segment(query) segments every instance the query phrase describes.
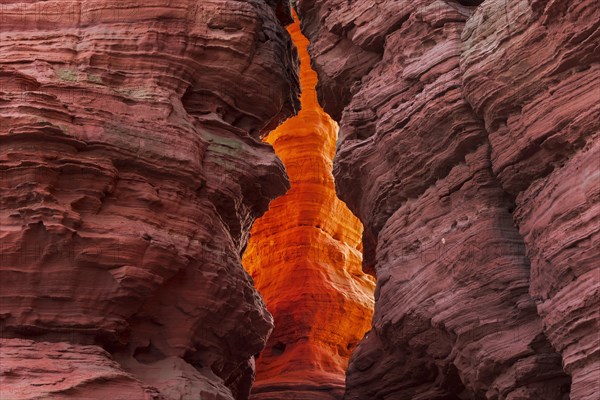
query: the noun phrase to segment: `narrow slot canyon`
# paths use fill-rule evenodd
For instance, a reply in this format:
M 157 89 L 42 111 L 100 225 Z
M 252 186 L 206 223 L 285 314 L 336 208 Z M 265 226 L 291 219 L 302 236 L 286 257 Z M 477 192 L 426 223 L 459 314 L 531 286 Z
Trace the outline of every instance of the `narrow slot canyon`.
M 370 327 L 373 309 L 374 278 L 362 272 L 362 224 L 336 195 L 332 172 L 338 126 L 319 105 L 316 91 L 317 75 L 310 66 L 307 38 L 301 33 L 298 17 L 294 13 L 294 22 L 287 28 L 299 54 L 300 62 L 301 110 L 264 138 L 272 146 L 286 168 L 291 187 L 287 193 L 271 202 L 269 210 L 254 223 L 249 242 L 242 261 L 265 301 L 268 310 L 273 314 L 275 327 L 264 349 L 256 360 L 256 379 L 250 399 L 340 399 L 344 391 L 345 372 L 351 353 Z
M 0 0 L 0 400 L 600 400 L 600 9 L 594 0 Z

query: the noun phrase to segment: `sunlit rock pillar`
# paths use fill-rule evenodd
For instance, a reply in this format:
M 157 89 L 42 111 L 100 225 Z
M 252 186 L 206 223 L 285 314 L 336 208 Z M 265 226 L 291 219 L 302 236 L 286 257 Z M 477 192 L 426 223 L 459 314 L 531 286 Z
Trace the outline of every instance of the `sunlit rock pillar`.
M 273 146 L 286 167 L 292 186 L 287 194 L 271 203 L 270 210 L 255 223 L 243 261 L 255 282 L 275 320 L 275 328 L 265 349 L 257 360 L 257 376 L 251 399 L 281 399 L 285 398 L 324 399 L 340 398 L 343 392 L 345 371 L 351 352 L 370 325 L 373 303 L 374 278 L 362 272 L 361 238 L 362 224 L 336 196 L 332 173 L 332 162 L 337 134 L 337 125 L 323 110 L 318 103 L 315 88 L 317 77 L 311 67 L 307 50 L 308 40 L 301 34 L 298 20 L 288 29 L 300 53 L 301 63 L 302 110 L 297 116 L 288 120 L 265 139 Z

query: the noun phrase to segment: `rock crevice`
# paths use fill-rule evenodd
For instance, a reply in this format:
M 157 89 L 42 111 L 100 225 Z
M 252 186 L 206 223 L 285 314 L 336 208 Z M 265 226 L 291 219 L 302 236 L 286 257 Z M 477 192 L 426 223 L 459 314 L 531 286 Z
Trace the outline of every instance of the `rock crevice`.
M 337 134 L 337 124 L 320 108 L 315 90 L 317 75 L 311 68 L 307 49 L 309 41 L 300 33 L 300 24 L 297 20 L 288 29 L 300 55 L 301 111 L 268 135 L 265 140 L 272 145 L 286 167 L 290 178 L 291 188 L 286 195 L 273 201 L 268 212 L 255 223 L 243 261 L 274 317 L 275 327 L 265 349 L 257 360 L 257 376 L 251 399 L 281 399 L 292 398 L 332 400 L 342 398 L 344 387 L 344 376 L 350 354 L 369 326 L 372 314 L 374 279 L 361 271 L 361 238 L 362 224 L 336 196 L 331 172 Z

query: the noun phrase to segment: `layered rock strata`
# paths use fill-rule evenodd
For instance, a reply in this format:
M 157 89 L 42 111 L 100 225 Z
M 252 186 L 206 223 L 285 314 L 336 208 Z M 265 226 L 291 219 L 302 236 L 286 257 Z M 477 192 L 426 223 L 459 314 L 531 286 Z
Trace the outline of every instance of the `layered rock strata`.
M 361 223 L 337 197 L 331 172 L 338 126 L 323 110 L 318 103 L 315 88 L 317 77 L 311 67 L 307 49 L 308 41 L 300 32 L 300 24 L 296 22 L 288 29 L 300 53 L 301 111 L 267 136 L 266 141 L 271 143 L 286 167 L 292 186 L 286 195 L 273 201 L 268 212 L 255 222 L 243 261 L 274 317 L 275 327 L 265 349 L 257 360 L 257 375 L 250 399 L 339 399 L 343 396 L 345 371 L 351 352 L 370 326 L 373 304 L 374 279 L 361 271 Z
M 283 166 L 269 146 L 257 139 L 298 109 L 297 56 L 280 20 L 291 21 L 288 2 L 255 0 L 161 1 L 4 1 L 0 2 L 0 195 L 1 255 L 0 326 L 2 351 L 0 397 L 9 399 L 98 398 L 130 399 L 165 398 L 246 399 L 253 379 L 253 356 L 262 350 L 274 323 L 239 260 L 253 220 L 267 210 L 270 200 L 289 188 Z
M 354 352 L 347 374 L 347 399 L 592 399 L 598 397 L 600 380 L 599 301 L 598 251 L 600 182 L 598 141 L 599 121 L 599 10 L 592 1 L 441 1 L 437 0 L 361 2 L 302 0 L 299 4 L 304 32 L 309 36 L 312 59 L 319 76 L 319 94 L 326 111 L 340 121 L 340 136 L 334 170 L 338 194 L 364 222 L 365 267 L 377 273 L 375 314 L 372 329 Z
M 492 150 L 490 156 L 494 172 L 503 187 L 515 200 L 514 219 L 524 240 L 531 263 L 531 279 L 530 294 L 536 302 L 548 339 L 563 358 L 564 369 L 573 379 L 571 399 L 592 399 L 600 397 L 600 245 L 600 9 L 594 1 L 515 1 L 505 8 L 503 1 L 485 1 L 467 24 L 462 38 L 464 50 L 461 59 L 465 95 L 485 124 Z M 483 75 L 496 78 L 482 79 Z

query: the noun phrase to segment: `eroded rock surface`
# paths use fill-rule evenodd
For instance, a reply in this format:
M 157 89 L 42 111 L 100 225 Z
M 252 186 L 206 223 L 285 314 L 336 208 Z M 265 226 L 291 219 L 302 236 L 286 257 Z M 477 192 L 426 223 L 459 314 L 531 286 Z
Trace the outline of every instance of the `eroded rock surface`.
M 308 41 L 300 32 L 300 23 L 296 22 L 288 28 L 300 54 L 301 111 L 267 136 L 266 141 L 271 143 L 286 167 L 292 185 L 288 193 L 272 202 L 269 211 L 254 224 L 248 246 L 243 259 L 244 265 L 251 274 L 275 320 L 275 328 L 265 349 L 257 359 L 257 375 L 251 398 L 257 400 L 306 399 L 338 400 L 343 396 L 345 371 L 352 351 L 369 327 L 373 311 L 374 279 L 361 271 L 361 223 L 337 197 L 331 172 L 337 134 L 337 124 L 320 108 L 315 89 L 317 75 L 311 68 L 307 49 Z
M 298 109 L 297 56 L 279 18 L 287 23 L 291 17 L 287 2 L 258 0 L 158 1 L 1 1 L 0 80 L 1 255 L 0 328 L 3 337 L 1 398 L 116 398 L 168 398 L 240 399 L 247 397 L 253 377 L 253 356 L 261 351 L 274 324 L 239 260 L 253 220 L 267 209 L 270 200 L 289 188 L 282 164 L 269 146 L 257 139 Z M 61 377 L 62 372 L 73 370 L 76 376 Z
M 341 127 L 334 172 L 338 194 L 365 223 L 365 267 L 377 273 L 376 307 L 372 330 L 354 352 L 347 374 L 347 399 L 564 399 L 595 399 L 600 392 L 599 302 L 598 250 L 600 177 L 599 170 L 599 8 L 591 1 L 503 1 L 465 2 L 432 0 L 363 2 L 301 0 L 299 6 L 315 69 L 319 74 L 319 94 L 326 111 L 339 118 Z
M 565 371 L 573 377 L 571 399 L 593 399 L 600 395 L 600 280 L 598 268 L 600 225 L 600 7 L 592 1 L 514 1 L 506 8 L 503 1 L 485 1 L 467 23 L 463 36 L 464 50 L 461 56 L 465 94 L 477 113 L 483 117 L 492 148 L 491 159 L 494 172 L 505 190 L 516 198 L 515 220 L 526 245 L 531 264 L 531 295 L 536 301 L 549 340 L 562 355 Z

